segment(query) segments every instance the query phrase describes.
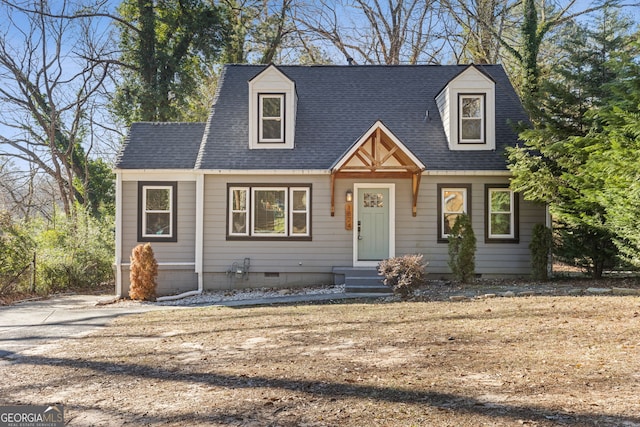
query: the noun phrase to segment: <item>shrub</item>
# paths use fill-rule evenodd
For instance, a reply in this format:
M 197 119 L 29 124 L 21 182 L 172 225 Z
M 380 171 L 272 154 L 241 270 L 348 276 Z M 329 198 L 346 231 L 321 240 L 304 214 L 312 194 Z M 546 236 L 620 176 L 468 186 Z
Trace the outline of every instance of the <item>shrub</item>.
M 460 214 L 457 218 L 455 223 L 450 232 L 448 245 L 449 255 L 449 266 L 455 279 L 465 283 L 471 281 L 475 274 L 475 264 L 476 238 L 472 226 L 470 217 L 466 214 Z
M 565 222 L 557 221 L 554 225 L 554 254 L 560 262 L 580 268 L 588 273 L 595 279 L 601 278 L 605 270 L 612 269 L 619 264 L 619 249 L 615 246 L 614 236 L 611 231 L 602 226 L 579 224 L 572 224 Z
M 5 211 L 0 211 L 0 293 L 8 292 L 15 289 L 20 290 L 27 290 L 30 284 L 30 266 L 35 248 L 35 244 L 28 231 L 20 224 L 12 222 L 9 214 Z
M 113 273 L 112 264 L 114 249 L 112 226 L 112 220 L 108 218 L 98 220 L 79 210 L 75 217 L 69 217 L 57 216 L 53 225 L 41 220 L 31 220 L 30 229 L 37 243 L 37 288 L 39 292 L 44 293 L 71 288 L 91 288 L 113 280 Z
M 28 271 L 20 274 L 36 255 L 35 289 L 42 294 L 70 288 L 92 288 L 114 280 L 112 266 L 114 249 L 113 218 L 95 219 L 79 208 L 72 217 L 61 214 L 55 215 L 49 220 L 42 217 L 33 218 L 27 221 L 13 221 L 7 213 L 0 210 L 0 285 L 13 281 L 12 289 L 23 292 L 29 288 L 31 276 Z
M 531 276 L 533 280 L 539 280 L 546 281 L 548 278 L 548 267 L 549 257 L 552 246 L 552 233 L 549 228 L 542 224 L 535 224 L 532 231 L 532 239 L 529 245 L 529 248 L 531 252 Z
M 156 260 L 150 243 L 137 245 L 133 250 L 131 257 L 130 284 L 129 295 L 131 299 L 151 301 L 155 300 L 157 283 L 158 265 Z
M 423 260 L 423 254 L 416 254 L 390 258 L 382 261 L 378 264 L 378 273 L 384 277 L 383 283 L 392 288 L 393 292 L 400 295 L 405 298 L 414 292 L 413 291 L 425 283 L 426 277 L 426 264 Z

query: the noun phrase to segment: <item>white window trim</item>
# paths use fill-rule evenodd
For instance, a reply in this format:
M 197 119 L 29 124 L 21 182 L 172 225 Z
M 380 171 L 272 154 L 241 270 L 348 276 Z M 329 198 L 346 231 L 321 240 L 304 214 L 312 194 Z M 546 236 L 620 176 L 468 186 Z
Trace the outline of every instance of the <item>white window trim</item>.
M 459 108 L 458 119 L 458 126 L 459 144 L 486 144 L 486 138 L 485 131 L 487 123 L 486 110 L 486 94 L 482 93 L 461 93 L 458 97 L 459 99 L 458 104 Z M 463 118 L 463 99 L 470 99 L 480 98 L 481 114 L 480 113 L 481 129 L 481 134 L 479 139 L 462 139 L 462 124 L 464 120 L 479 120 L 476 118 Z
M 467 188 L 463 187 L 442 187 L 440 192 L 441 204 L 440 221 L 441 229 L 441 234 L 440 239 L 448 239 L 449 235 L 448 233 L 445 233 L 445 217 L 447 213 L 455 214 L 468 213 L 468 195 Z M 446 204 L 446 200 L 444 194 L 448 191 L 462 191 L 463 197 L 463 212 L 450 212 L 445 210 Z
M 489 200 L 487 201 L 488 205 L 488 237 L 491 239 L 515 239 L 515 208 L 514 193 L 512 190 L 505 188 L 488 188 L 488 196 Z M 492 223 L 491 218 L 494 213 L 497 214 L 503 214 L 508 213 L 510 216 L 510 228 L 511 232 L 508 234 L 494 234 L 492 231 Z M 492 195 L 497 192 L 508 192 L 510 196 L 510 211 L 502 211 L 494 212 L 492 209 Z
M 279 93 L 260 93 L 258 96 L 258 121 L 259 119 L 258 128 L 258 144 L 286 143 L 285 130 L 285 119 L 286 115 L 285 111 L 286 107 L 285 99 L 285 94 Z M 263 110 L 263 99 L 280 99 L 280 117 L 265 117 Z M 280 125 L 280 138 L 266 138 L 263 136 L 264 130 L 264 120 L 279 121 Z
M 237 186 L 235 187 L 229 187 L 229 191 L 228 195 L 229 199 L 229 215 L 228 219 L 229 235 L 232 236 L 249 236 L 249 226 L 250 206 L 250 187 L 243 187 Z M 233 195 L 234 191 L 246 191 L 246 201 L 245 210 L 235 210 L 233 207 Z M 234 213 L 245 213 L 245 232 L 240 233 L 238 232 L 234 232 L 234 222 L 233 217 Z
M 173 205 L 173 186 L 151 185 L 144 185 L 142 188 L 142 238 L 173 238 L 174 234 L 173 225 L 174 206 Z M 147 215 L 154 213 L 169 213 L 169 234 L 147 234 Z M 169 210 L 147 210 L 147 190 L 169 190 Z
M 289 187 L 289 197 L 291 209 L 289 211 L 289 236 L 309 236 L 310 226 L 310 187 Z M 307 230 L 303 233 L 297 233 L 293 231 L 294 223 L 293 218 L 295 213 L 305 213 L 306 217 L 305 230 Z M 294 192 L 299 192 L 304 190 L 305 194 L 305 199 L 306 201 L 304 210 L 296 210 L 293 204 L 294 196 Z

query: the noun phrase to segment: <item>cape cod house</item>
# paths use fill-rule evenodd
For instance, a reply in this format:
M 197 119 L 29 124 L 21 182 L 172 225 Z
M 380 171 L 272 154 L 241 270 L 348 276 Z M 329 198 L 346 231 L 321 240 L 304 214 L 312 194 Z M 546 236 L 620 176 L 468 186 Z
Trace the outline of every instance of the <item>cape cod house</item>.
M 229 65 L 224 68 L 207 123 L 133 123 L 117 160 L 116 268 L 117 294 L 127 295 L 129 283 L 129 256 L 133 247 L 142 242 L 151 242 L 159 265 L 158 293 L 162 295 L 222 288 L 295 286 L 339 282 L 354 269 L 373 269 L 381 259 L 404 254 L 423 253 L 431 278 L 449 274 L 447 236 L 457 216 L 463 212 L 470 214 L 477 239 L 476 274 L 527 276 L 530 269 L 529 243 L 533 224 L 546 222 L 545 206 L 529 203 L 508 188 L 510 174 L 506 166 L 505 147 L 518 143 L 513 124 L 526 119 L 523 108 L 501 66 L 277 66 Z

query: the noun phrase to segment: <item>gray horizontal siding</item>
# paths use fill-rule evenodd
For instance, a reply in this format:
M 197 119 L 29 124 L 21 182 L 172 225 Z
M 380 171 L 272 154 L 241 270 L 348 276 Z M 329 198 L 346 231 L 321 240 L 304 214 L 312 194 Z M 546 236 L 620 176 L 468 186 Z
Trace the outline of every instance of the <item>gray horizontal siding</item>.
M 266 177 L 248 176 L 208 175 L 205 180 L 203 268 L 206 288 L 250 285 L 255 286 L 310 283 L 305 279 L 314 280 L 327 277 L 335 266 L 351 266 L 353 257 L 352 244 L 352 231 L 345 230 L 344 195 L 348 188 L 353 188 L 354 180 L 337 179 L 335 190 L 335 217 L 330 216 L 330 179 L 328 175 L 307 175 L 296 177 L 275 175 Z M 416 217 L 411 216 L 411 180 L 378 180 L 378 182 L 394 182 L 396 195 L 396 255 L 422 253 L 429 264 L 428 272 L 436 277 L 449 273 L 447 243 L 437 243 L 437 185 L 441 184 L 472 184 L 472 217 L 477 239 L 476 272 L 487 275 L 528 275 L 530 266 L 529 243 L 533 224 L 544 223 L 545 207 L 520 200 L 520 243 L 484 243 L 484 183 L 507 183 L 507 177 L 453 176 L 426 176 L 422 179 Z M 312 188 L 311 206 L 312 222 L 312 241 L 227 241 L 227 183 L 236 184 L 310 184 Z M 166 293 L 170 289 L 188 290 L 196 287 L 195 276 L 185 271 L 185 265 L 175 267 L 176 275 L 171 275 L 171 263 L 195 263 L 195 182 L 178 182 L 178 243 L 152 243 L 156 257 L 165 272 L 162 277 L 175 280 L 174 284 L 163 284 Z M 137 182 L 123 182 L 123 229 L 122 252 L 125 265 L 133 247 L 137 244 Z M 226 274 L 234 262 L 241 262 L 245 257 L 251 260 L 251 282 L 238 283 Z M 263 273 L 280 273 L 280 278 L 265 277 Z M 358 182 L 376 182 L 376 180 L 361 180 Z
M 524 201 L 520 195 L 519 224 L 520 228 L 519 243 L 485 243 L 485 184 L 503 184 L 508 183 L 508 177 L 482 176 L 465 176 L 461 177 L 441 176 L 429 176 L 423 178 L 421 186 L 420 202 L 418 206 L 418 216 L 423 219 L 422 223 L 423 227 L 416 234 L 421 236 L 418 240 L 411 238 L 411 232 L 407 233 L 406 238 L 397 240 L 403 242 L 402 247 L 397 254 L 411 253 L 414 246 L 416 252 L 423 253 L 429 263 L 428 272 L 435 274 L 446 274 L 450 272 L 448 265 L 448 248 L 447 243 L 437 243 L 437 200 L 439 196 L 437 190 L 437 184 L 471 184 L 471 212 L 473 228 L 477 239 L 476 266 L 476 272 L 480 274 L 493 275 L 528 275 L 530 270 L 530 253 L 528 247 L 531 237 L 531 231 L 534 224 L 545 222 L 545 211 L 544 206 Z
M 158 271 L 156 294 L 158 296 L 173 295 L 197 289 L 197 276 L 192 267 L 184 266 L 159 266 Z M 125 264 L 122 268 L 123 273 L 122 278 L 122 295 L 128 295 L 131 283 L 130 280 L 130 266 Z
M 357 181 L 341 179 L 336 181 L 335 196 L 335 217 L 330 217 L 330 178 L 326 175 L 293 177 L 289 176 L 271 176 L 265 177 L 212 175 L 206 177 L 204 271 L 214 273 L 226 272 L 234 262 L 250 257 L 252 273 L 271 272 L 299 274 L 328 273 L 335 266 L 350 266 L 352 262 L 352 232 L 344 229 L 344 193 Z M 378 180 L 378 182 L 394 182 L 396 192 L 396 255 L 422 253 L 429 264 L 428 271 L 433 274 L 442 275 L 449 273 L 447 243 L 437 243 L 437 184 L 472 184 L 472 217 L 477 239 L 476 270 L 479 274 L 528 275 L 530 266 L 530 256 L 528 246 L 534 223 L 544 223 L 545 207 L 520 200 L 520 243 L 484 243 L 485 183 L 503 184 L 508 182 L 508 177 L 482 176 L 426 176 L 422 178 L 416 218 L 411 215 L 411 180 Z M 260 183 L 287 184 L 312 184 L 312 241 L 226 241 L 227 213 L 227 183 L 237 184 Z M 362 180 L 359 182 L 376 182 L 376 180 Z
M 352 259 L 351 242 L 351 233 L 344 229 L 344 214 L 330 217 L 330 192 L 328 175 L 306 175 L 297 177 L 285 176 L 238 176 L 210 175 L 205 178 L 204 231 L 204 272 L 222 272 L 228 270 L 233 263 L 247 257 L 251 259 L 251 270 L 265 272 L 324 273 L 331 272 L 332 266 L 350 264 Z M 272 241 L 268 240 L 226 241 L 227 223 L 227 184 L 259 184 L 272 183 L 276 185 L 303 184 L 311 184 L 312 241 Z M 336 193 L 344 195 L 346 188 L 336 184 Z M 341 198 L 342 205 L 336 204 L 336 210 L 340 209 L 344 210 L 344 197 L 336 197 L 336 202 Z
M 177 188 L 178 196 L 178 221 L 177 228 L 178 242 L 152 242 L 151 245 L 158 263 L 195 263 L 195 182 L 184 182 L 180 181 Z M 139 244 L 137 240 L 138 214 L 138 181 L 124 181 L 122 187 L 122 198 L 123 202 L 122 219 L 122 263 L 128 263 L 130 255 L 134 247 Z

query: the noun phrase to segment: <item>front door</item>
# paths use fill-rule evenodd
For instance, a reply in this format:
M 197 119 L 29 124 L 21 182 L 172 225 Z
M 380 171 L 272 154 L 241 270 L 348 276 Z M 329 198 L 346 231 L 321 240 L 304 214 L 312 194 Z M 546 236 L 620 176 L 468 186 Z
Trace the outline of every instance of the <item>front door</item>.
M 392 185 L 372 187 L 366 186 L 356 186 L 357 198 L 356 214 L 357 218 L 356 227 L 354 227 L 357 253 L 354 264 L 365 265 L 371 263 L 375 265 L 379 261 L 392 256 L 392 238 L 391 213 L 393 209 L 392 201 Z

